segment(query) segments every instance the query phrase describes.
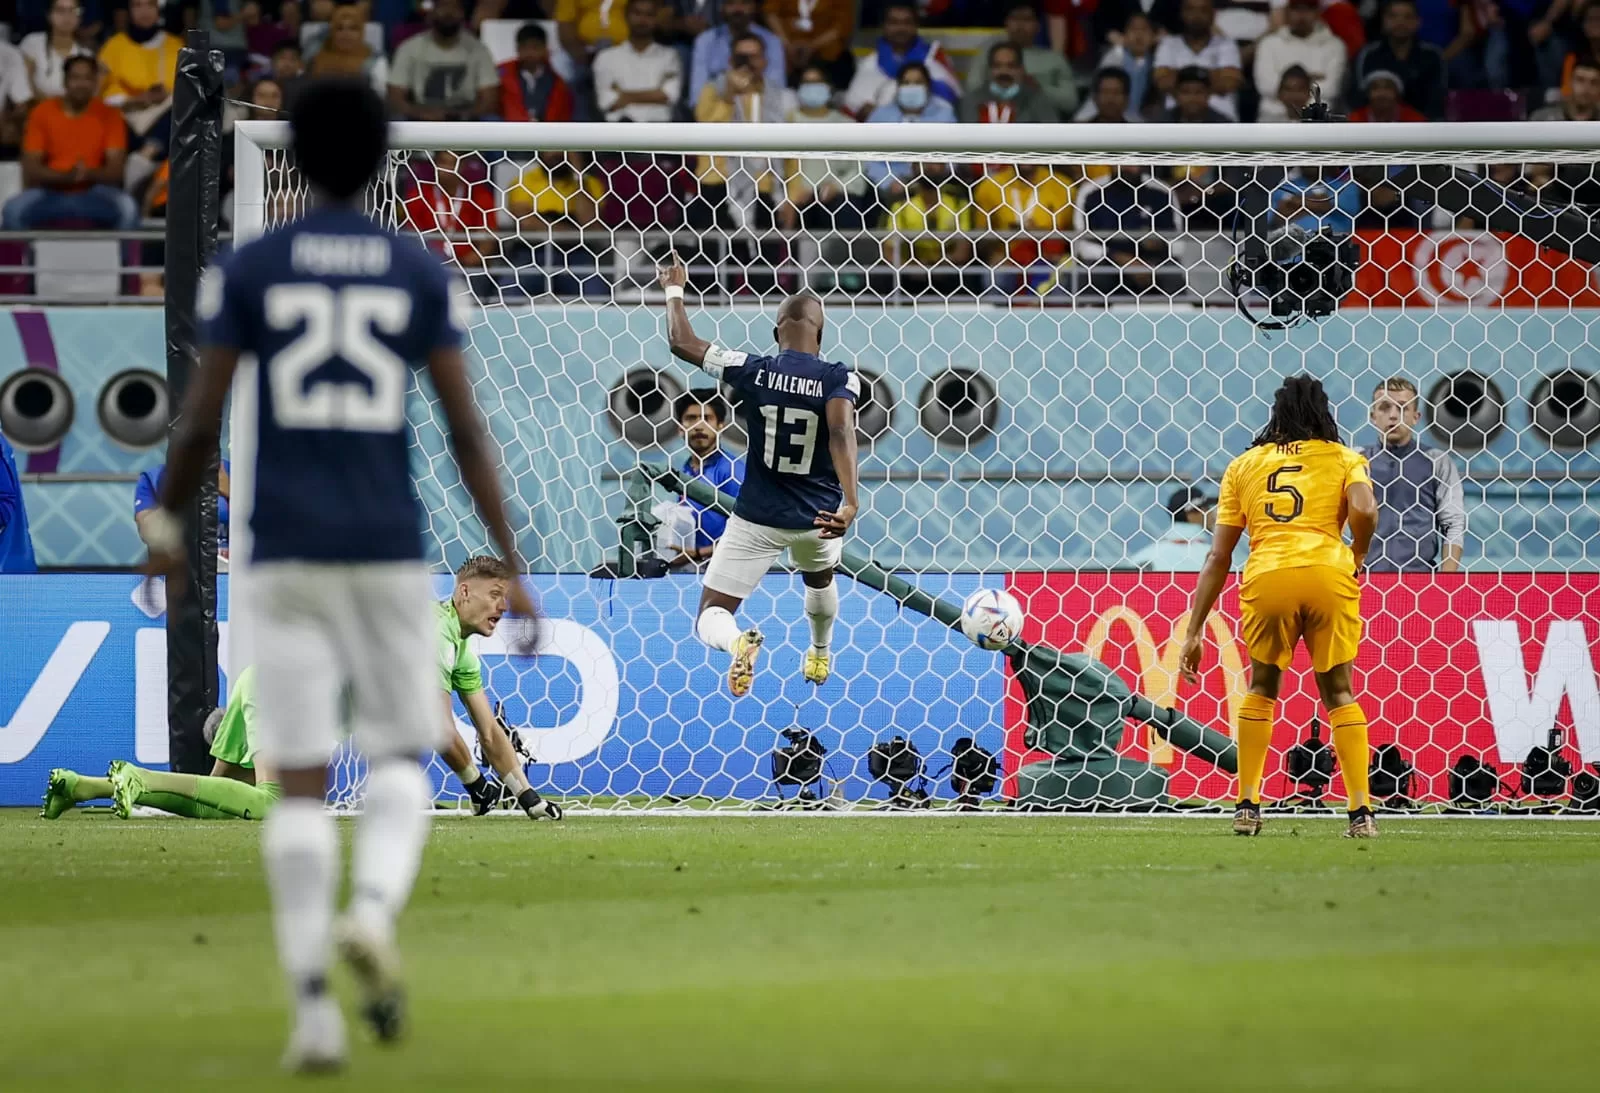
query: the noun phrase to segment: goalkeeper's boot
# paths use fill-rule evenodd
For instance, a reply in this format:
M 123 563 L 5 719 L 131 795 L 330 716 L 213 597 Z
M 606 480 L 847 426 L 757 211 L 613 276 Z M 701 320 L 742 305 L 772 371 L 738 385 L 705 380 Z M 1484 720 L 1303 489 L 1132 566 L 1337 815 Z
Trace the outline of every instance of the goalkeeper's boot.
M 765 637 L 759 631 L 753 628 L 735 637 L 731 651 L 733 658 L 728 674 L 728 684 L 730 692 L 736 697 L 744 697 L 751 689 L 755 672 L 755 662 Z
M 1232 822 L 1232 829 L 1235 835 L 1244 836 L 1255 836 L 1259 834 L 1263 823 L 1259 803 L 1241 800 L 1236 807 Z
M 802 668 L 803 677 L 806 681 L 820 686 L 827 681 L 830 675 L 831 663 L 829 650 L 813 646 L 808 649 L 804 656 Z
M 1371 839 L 1379 837 L 1374 815 L 1369 807 L 1362 807 L 1349 814 L 1349 825 L 1343 834 L 1343 838 L 1356 839 Z
M 108 769 L 107 776 L 111 782 L 113 791 L 113 805 L 116 815 L 124 819 L 130 818 L 133 809 L 137 806 L 138 798 L 148 791 L 141 772 L 135 765 L 122 761 L 114 761 Z
M 401 978 L 399 956 L 391 941 L 353 917 L 347 916 L 337 924 L 336 933 L 340 954 L 356 979 L 362 993 L 361 1014 L 381 1043 L 393 1043 L 401 1037 L 405 1028 L 405 992 Z
M 74 807 L 76 803 L 75 790 L 79 775 L 69 770 L 58 768 L 51 770 L 41 812 L 42 818 L 54 820 Z
M 344 1019 L 332 994 L 324 989 L 319 995 L 299 1000 L 297 1005 L 294 1025 L 289 1043 L 281 1062 L 284 1070 L 301 1074 L 324 1074 L 341 1070 L 346 1063 L 347 1055 Z
M 530 787 L 517 796 L 517 803 L 529 818 L 536 820 L 545 819 L 556 821 L 563 819 L 564 815 L 563 809 L 553 801 L 544 799 L 536 790 Z
M 493 810 L 499 803 L 504 791 L 502 784 L 485 773 L 477 781 L 464 787 L 473 804 L 473 808 L 475 816 L 482 816 Z

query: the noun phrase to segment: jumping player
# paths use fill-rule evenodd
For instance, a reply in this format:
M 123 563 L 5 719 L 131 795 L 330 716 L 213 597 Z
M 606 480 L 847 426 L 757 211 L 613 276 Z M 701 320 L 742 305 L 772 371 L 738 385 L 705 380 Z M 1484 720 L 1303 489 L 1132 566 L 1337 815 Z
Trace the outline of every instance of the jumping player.
M 1222 480 L 1213 547 L 1201 571 L 1180 662 L 1185 680 L 1196 682 L 1205 622 L 1221 592 L 1240 535 L 1249 532 L 1250 548 L 1240 590 L 1241 627 L 1251 658 L 1251 687 L 1240 708 L 1237 746 L 1240 793 L 1232 828 L 1239 835 L 1257 835 L 1261 827 L 1261 785 L 1281 680 L 1301 639 L 1311 656 L 1320 697 L 1328 713 L 1336 753 L 1348 796 L 1349 824 L 1344 837 L 1369 839 L 1378 835 L 1369 798 L 1368 723 L 1352 692 L 1351 672 L 1362 630 L 1357 574 L 1364 563 L 1376 526 L 1377 508 L 1365 456 L 1343 445 L 1322 384 L 1309 376 L 1288 377 L 1276 393 L 1269 421 L 1247 452 L 1230 462 Z M 1348 523 L 1352 542 L 1342 539 Z
M 155 570 L 181 570 L 183 542 L 177 509 L 193 496 L 217 445 L 223 406 L 241 356 L 255 358 L 258 408 L 250 604 L 262 756 L 278 773 L 284 796 L 263 823 L 262 854 L 270 887 L 279 957 L 296 1004 L 285 1066 L 302 1072 L 338 1068 L 346 1058 L 344 1023 L 327 978 L 335 941 L 364 991 L 363 1015 L 382 1041 L 402 1032 L 404 1005 L 393 929 L 414 882 L 427 833 L 429 786 L 416 758 L 439 743 L 435 616 L 423 550 L 421 509 L 410 475 L 405 401 L 413 369 L 425 365 L 445 414 L 462 477 L 511 573 L 522 572 L 463 360 L 464 325 L 444 270 L 419 242 L 383 229 L 360 210 L 361 196 L 387 155 L 385 106 L 363 81 L 314 82 L 298 95 L 290 119 L 293 161 L 313 191 L 314 205 L 305 217 L 241 248 L 203 277 L 197 307 L 203 326 L 201 367 L 172 444 L 160 509 L 145 524 Z M 347 688 L 354 739 L 370 763 L 363 811 L 354 838 L 350 905 L 335 926 L 340 842 L 323 800 Z M 533 612 L 527 591 L 515 580 L 505 590 L 512 611 Z
M 779 352 L 772 358 L 729 350 L 695 335 L 683 301 L 687 272 L 674 253 L 659 275 L 666 294 L 667 334 L 673 354 L 733 388 L 749 441 L 745 477 L 733 514 L 705 572 L 695 631 L 705 644 L 733 655 L 727 682 L 735 697 L 749 693 L 763 636 L 757 628 L 741 631 L 733 616 L 780 554 L 787 549 L 806 586 L 804 603 L 813 638 L 801 664 L 804 679 L 823 684 L 830 674 L 830 641 L 839 603 L 834 577 L 845 533 L 858 512 L 855 405 L 859 394 L 859 381 L 846 366 L 819 357 L 824 321 L 822 302 L 806 292 L 788 297 L 780 306 L 774 333 Z

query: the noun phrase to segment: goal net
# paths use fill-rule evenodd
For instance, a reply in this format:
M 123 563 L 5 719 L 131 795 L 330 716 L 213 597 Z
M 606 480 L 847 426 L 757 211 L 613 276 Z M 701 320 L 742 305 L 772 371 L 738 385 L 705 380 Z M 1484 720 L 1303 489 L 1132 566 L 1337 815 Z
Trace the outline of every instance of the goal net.
M 1306 372 L 1323 381 L 1345 442 L 1369 450 L 1384 515 L 1361 598 L 1366 627 L 1355 679 L 1372 728 L 1374 796 L 1397 807 L 1515 809 L 1599 800 L 1600 690 L 1597 686 L 1600 416 L 1596 125 L 888 126 L 796 125 L 402 125 L 369 207 L 437 252 L 471 292 L 474 381 L 546 619 L 537 657 L 509 657 L 504 633 L 479 640 L 487 688 L 528 752 L 532 785 L 574 807 L 600 809 L 998 807 L 1144 809 L 1231 801 L 1229 738 L 1248 677 L 1234 582 L 1219 603 L 1199 684 L 1180 685 L 1175 663 L 1223 469 L 1263 424 L 1280 378 Z M 826 302 L 825 354 L 857 370 L 863 509 L 850 535 L 831 680 L 817 688 L 799 677 L 808 636 L 798 575 L 775 569 L 741 612 L 768 637 L 753 694 L 734 702 L 724 686 L 725 660 L 693 637 L 700 574 L 680 553 L 715 541 L 698 468 L 675 411 L 713 383 L 670 356 L 655 267 L 673 252 L 689 266 L 689 311 L 699 334 L 733 348 L 767 352 L 780 299 L 807 290 Z M 1286 681 L 1264 790 L 1269 800 L 1343 808 L 1341 782 L 1303 652 Z M 490 545 L 463 489 L 429 391 L 414 392 L 415 464 L 442 599 L 453 568 Z M 236 222 L 240 239 L 287 222 L 307 200 L 277 123 L 239 125 Z M 984 587 L 1010 591 L 1025 608 L 1024 640 L 1049 663 L 977 649 L 948 625 L 963 598 Z M 709 398 L 691 416 L 716 418 L 720 452 L 742 460 L 741 426 Z M 249 459 L 248 391 L 235 400 L 235 468 Z M 232 609 L 248 615 L 246 545 L 235 546 Z M 358 800 L 362 767 L 343 760 L 336 800 Z M 458 800 L 461 788 L 434 760 L 440 802 Z M 234 475 L 236 513 L 250 488 L 248 467 Z

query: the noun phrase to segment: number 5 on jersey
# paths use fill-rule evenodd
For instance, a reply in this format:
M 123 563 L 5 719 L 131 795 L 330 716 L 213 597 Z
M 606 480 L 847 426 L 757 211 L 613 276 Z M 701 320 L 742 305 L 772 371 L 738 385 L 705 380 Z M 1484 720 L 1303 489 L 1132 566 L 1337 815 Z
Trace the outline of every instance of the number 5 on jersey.
M 1280 502 L 1268 501 L 1264 506 L 1266 515 L 1277 523 L 1288 523 L 1301 515 L 1304 509 L 1304 497 L 1295 486 L 1280 481 L 1281 477 L 1301 472 L 1304 468 L 1299 465 L 1286 465 L 1275 470 L 1267 477 L 1267 492 L 1287 497 L 1292 499 L 1292 509 L 1286 512 L 1279 510 Z
M 374 335 L 375 330 L 391 336 L 404 335 L 411 317 L 411 298 L 402 288 L 355 284 L 338 290 L 315 282 L 272 285 L 264 296 L 266 323 L 278 332 L 304 325 L 304 331 L 267 362 L 274 418 L 282 428 L 384 433 L 403 428 L 408 377 L 406 363 Z M 363 375 L 367 383 L 326 378 L 307 384 L 308 376 L 337 356 Z

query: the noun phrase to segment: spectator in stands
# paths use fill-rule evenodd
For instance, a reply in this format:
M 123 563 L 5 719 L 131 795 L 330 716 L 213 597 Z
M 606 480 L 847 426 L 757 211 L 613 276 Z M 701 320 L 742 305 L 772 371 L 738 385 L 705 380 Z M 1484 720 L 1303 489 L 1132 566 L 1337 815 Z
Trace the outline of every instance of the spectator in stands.
M 794 163 L 786 188 L 787 201 L 780 209 L 780 219 L 786 228 L 804 227 L 811 231 L 860 228 L 862 224 L 862 211 L 871 188 L 859 160 L 804 159 Z M 788 114 L 788 121 L 818 124 L 854 124 L 855 120 L 833 106 L 834 89 L 829 80 L 829 69 L 819 62 L 812 62 L 801 70 L 795 105 Z
M 1090 105 L 1093 112 L 1082 120 L 1092 123 L 1140 122 L 1145 120 L 1131 109 L 1130 97 L 1131 81 L 1127 72 L 1118 66 L 1100 68 L 1094 75 Z
M 136 528 L 141 540 L 146 542 L 146 524 L 159 506 L 166 467 L 162 464 L 140 473 L 135 486 L 133 504 Z M 230 517 L 231 461 L 224 459 L 219 464 L 217 483 L 218 492 L 217 511 L 219 554 L 226 561 L 229 539 Z
M 282 88 L 285 104 L 291 104 L 305 80 L 304 66 L 300 45 L 296 39 L 284 39 L 273 48 L 270 58 L 269 76 Z
M 1258 120 L 1263 121 L 1281 120 L 1298 121 L 1302 110 L 1311 102 L 1311 79 L 1305 70 L 1298 65 L 1292 65 L 1281 74 L 1276 91 L 1275 118 L 1269 115 L 1264 101 Z
M 1170 244 L 1164 234 L 1176 230 L 1176 213 L 1170 190 L 1151 179 L 1143 166 L 1123 164 L 1117 167 L 1108 179 L 1095 186 L 1083 197 L 1084 227 L 1093 234 L 1096 253 L 1083 253 L 1085 259 L 1104 258 L 1118 267 L 1118 289 L 1138 295 L 1154 286 L 1154 269 L 1170 258 Z
M 1174 106 L 1168 110 L 1164 121 L 1189 124 L 1206 123 L 1225 123 L 1235 119 L 1215 108 L 1211 73 L 1199 66 L 1190 65 L 1181 69 L 1177 75 L 1174 88 Z
M 1269 224 L 1274 227 L 1289 224 L 1313 233 L 1324 227 L 1339 232 L 1353 231 L 1355 217 L 1361 210 L 1363 198 L 1361 190 L 1344 168 L 1312 165 L 1298 168 L 1272 194 Z
M 264 18 L 260 0 L 245 0 L 240 7 L 240 17 L 245 30 L 246 41 L 252 64 L 258 69 L 269 66 L 272 52 L 284 40 L 298 40 L 300 25 L 298 0 L 282 0 L 277 21 Z
M 29 574 L 37 572 L 37 568 L 28 521 L 13 449 L 4 435 L 0 433 L 0 574 Z
M 507 208 L 517 220 L 519 232 L 525 236 L 550 230 L 581 230 L 593 227 L 599 220 L 599 211 L 605 192 L 598 177 L 584 169 L 582 157 L 577 153 L 545 152 L 524 170 L 516 182 L 507 192 Z
M 1486 86 L 1485 46 L 1491 37 L 1498 39 L 1492 53 L 1497 54 L 1498 74 L 1503 78 L 1506 73 L 1505 62 L 1508 45 L 1504 35 L 1504 26 L 1496 0 L 1414 0 L 1419 19 L 1418 37 L 1421 42 L 1432 45 L 1440 50 L 1446 65 L 1449 87 L 1474 89 Z
M 610 0 L 556 0 L 554 13 L 560 45 L 576 65 L 587 68 L 597 51 L 628 40 L 625 4 Z
M 876 44 L 875 52 L 861 60 L 845 96 L 845 111 L 870 120 L 876 108 L 888 105 L 900 94 L 900 77 L 905 66 L 914 63 L 922 67 L 930 94 L 953 107 L 960 99 L 959 85 L 953 67 L 938 44 L 924 39 L 919 34 L 917 9 L 913 3 L 896 0 L 884 9 L 881 35 Z
M 1065 234 L 1073 227 L 1073 185 L 1064 173 L 1043 165 L 1024 167 L 1008 164 L 990 168 L 973 186 L 974 228 L 996 234 L 978 242 L 978 256 L 990 266 L 1002 268 L 999 279 L 1004 290 L 1019 271 L 1026 271 L 1036 263 L 1059 264 L 1069 254 Z
M 1467 523 L 1461 472 L 1449 453 L 1421 445 L 1414 432 L 1421 416 L 1416 384 L 1403 377 L 1392 377 L 1379 384 L 1373 391 L 1370 419 L 1380 434 L 1380 442 L 1364 448 L 1378 505 L 1378 525 L 1367 560 L 1369 570 L 1393 572 L 1459 572 Z
M 1151 108 L 1156 101 L 1153 78 L 1155 66 L 1156 32 L 1150 17 L 1141 11 L 1135 11 L 1128 17 L 1118 43 L 1108 46 L 1099 61 L 1098 69 L 1117 68 L 1126 75 L 1129 105 L 1127 113 L 1142 121 L 1147 108 Z M 1088 120 L 1097 110 L 1090 102 L 1079 112 L 1078 120 Z
M 678 468 L 687 480 L 701 482 L 737 498 L 744 475 L 743 461 L 724 453 L 720 446 L 720 435 L 732 422 L 731 406 L 717 388 L 695 388 L 679 396 L 674 405 L 674 416 L 689 452 Z M 692 570 L 709 561 L 726 527 L 727 517 L 700 502 L 685 497 L 658 505 L 654 513 L 663 521 L 656 534 L 657 551 L 674 570 Z
M 883 240 L 883 257 L 885 262 L 898 268 L 917 267 L 924 269 L 944 264 L 960 268 L 971 262 L 973 253 L 971 238 L 974 211 L 958 186 L 941 186 L 941 176 L 950 177 L 944 165 L 926 164 L 918 166 L 908 179 L 901 198 L 891 206 L 887 227 L 893 232 Z M 928 277 L 919 278 L 916 287 L 927 287 Z
M 1170 495 L 1165 506 L 1172 520 L 1159 538 L 1132 555 L 1130 561 L 1137 568 L 1159 572 L 1194 572 L 1201 569 L 1211 548 L 1213 531 L 1216 524 L 1217 497 L 1201 486 L 1182 487 Z
M 1600 0 L 1590 0 L 1581 9 L 1575 20 L 1578 40 L 1573 48 L 1564 56 L 1560 87 L 1562 94 L 1571 93 L 1571 74 L 1575 65 L 1581 61 L 1600 62 Z
M 755 226 L 765 217 L 767 202 L 780 183 L 781 165 L 764 159 L 723 156 L 701 156 L 698 161 L 700 190 L 697 201 L 690 202 L 690 224 L 703 228 L 720 221 L 740 228 Z M 729 68 L 706 85 L 695 105 L 696 122 L 783 122 L 784 98 L 780 88 L 774 88 L 765 80 L 768 57 L 765 40 L 751 32 L 733 40 Z
M 33 91 L 26 61 L 21 52 L 0 34 L 0 147 L 15 149 L 19 143 L 28 108 L 33 99 Z
M 127 129 L 119 113 L 94 97 L 100 74 L 93 57 L 70 58 L 65 67 L 65 96 L 38 104 L 28 119 L 22 154 L 23 191 L 5 202 L 3 217 L 5 230 L 29 230 L 63 220 L 83 220 L 101 228 L 129 229 L 137 224 L 138 210 L 132 198 L 121 189 L 127 145 Z
M 1041 90 L 1026 83 L 1022 51 L 1010 42 L 1002 41 L 990 47 L 986 58 L 989 77 L 986 84 L 963 95 L 958 114 L 960 121 L 970 123 L 1046 123 L 1058 121 L 1059 117 L 1055 106 Z
M 855 58 L 850 46 L 855 27 L 855 6 L 851 0 L 767 0 L 765 8 L 768 24 L 784 44 L 788 73 L 797 73 L 809 64 L 820 64 L 827 73 L 829 84 L 842 88 L 849 84 L 855 72 Z
M 771 31 L 754 22 L 759 9 L 758 0 L 723 0 L 722 9 L 723 23 L 700 34 L 694 41 L 688 101 L 697 105 L 705 88 L 729 69 L 735 40 L 753 34 L 762 44 L 766 52 L 764 67 L 766 85 L 779 90 L 787 84 L 786 56 L 783 42 Z
M 934 95 L 930 69 L 920 61 L 906 61 L 900 67 L 891 101 L 872 110 L 866 120 L 870 123 L 928 123 L 953 122 L 957 120 L 955 111 L 946 99 Z M 911 163 L 874 161 L 866 165 L 867 174 L 875 189 L 893 200 L 902 195 L 904 181 L 912 175 L 913 167 Z
M 1183 0 L 1181 8 L 1182 32 L 1164 37 L 1156 51 L 1154 80 L 1158 90 L 1167 96 L 1166 109 L 1171 110 L 1177 105 L 1174 98 L 1179 71 L 1196 67 L 1206 73 L 1210 88 L 1211 107 L 1230 119 L 1238 118 L 1237 92 L 1242 79 L 1241 58 L 1238 47 L 1232 39 L 1216 30 L 1213 0 Z
M 127 28 L 109 39 L 100 50 L 99 61 L 106 75 L 100 93 L 106 103 L 121 110 L 130 129 L 142 138 L 169 112 L 180 40 L 161 28 L 158 0 L 129 0 Z
M 1349 119 L 1353 122 L 1422 122 L 1427 120 L 1423 114 L 1407 104 L 1404 99 L 1405 85 L 1396 73 L 1380 70 L 1371 70 L 1366 75 L 1363 91 L 1367 100 L 1366 105 L 1351 112 Z
M 1156 38 L 1168 33 L 1175 33 L 1181 28 L 1180 11 L 1181 0 L 1099 0 L 1091 17 L 1096 45 L 1105 44 L 1115 45 L 1122 44 L 1126 26 L 1135 13 L 1144 14 L 1151 24 Z
M 1262 38 L 1256 50 L 1254 62 L 1254 80 L 1262 96 L 1258 114 L 1258 121 L 1299 121 L 1298 115 L 1289 115 L 1277 97 L 1268 98 L 1279 86 L 1284 73 L 1291 67 L 1300 67 L 1320 89 L 1324 102 L 1336 104 L 1343 93 L 1346 58 L 1345 45 L 1321 22 L 1319 0 L 1289 0 L 1285 16 L 1285 24 Z
M 999 41 L 1015 46 L 1022 54 L 1023 85 L 1052 104 L 1061 118 L 1070 118 L 1078 108 L 1077 80 L 1071 66 L 1060 52 L 1039 45 L 1040 21 L 1034 4 L 1029 0 L 1012 0 L 1005 17 L 1005 37 Z M 967 95 L 982 91 L 990 82 L 988 52 L 984 52 L 971 66 L 966 81 Z
M 1318 0 L 1322 21 L 1334 35 L 1344 45 L 1347 62 L 1352 61 L 1366 44 L 1366 27 L 1357 5 L 1349 0 Z M 1284 24 L 1288 0 L 1271 0 L 1273 26 L 1275 30 Z M 1342 92 L 1342 88 L 1323 90 L 1324 99 Z
M 1586 59 L 1574 65 L 1569 75 L 1569 88 L 1560 102 L 1548 105 L 1534 112 L 1531 120 L 1546 121 L 1591 121 L 1600 120 L 1600 63 Z
M 1366 78 L 1374 70 L 1391 72 L 1398 76 L 1404 89 L 1404 101 L 1430 119 L 1437 120 L 1444 117 L 1446 82 L 1445 61 L 1439 49 L 1417 38 L 1419 19 L 1415 0 L 1385 0 L 1381 17 L 1382 36 L 1364 47 L 1351 69 L 1352 90 L 1346 101 L 1353 107 L 1366 105 Z
M 381 96 L 387 93 L 389 69 L 386 58 L 370 46 L 365 37 L 366 20 L 363 5 L 351 3 L 334 7 L 327 36 L 310 58 L 307 73 L 313 78 L 342 77 L 366 79 Z
M 500 85 L 500 116 L 507 121 L 555 122 L 573 120 L 575 104 L 574 96 L 567 82 L 551 67 L 547 32 L 538 22 L 527 22 L 520 27 L 516 36 L 516 57 L 498 66 Z
M 32 33 L 23 38 L 19 47 L 25 62 L 32 89 L 32 98 L 41 100 L 65 95 L 64 62 L 72 56 L 93 56 L 93 51 L 85 47 L 78 37 L 81 26 L 81 11 L 78 0 L 53 0 L 48 11 L 48 29 Z
M 500 77 L 488 50 L 479 39 L 463 28 L 464 16 L 461 0 L 435 0 L 430 16 L 430 33 L 409 38 L 396 52 L 387 90 L 393 114 L 407 119 L 433 121 L 474 119 L 493 114 L 500 102 Z
M 480 162 L 474 154 L 464 165 L 456 152 L 438 151 L 432 155 L 432 178 L 413 178 L 401 205 L 405 223 L 401 228 L 422 234 L 426 243 L 439 253 L 450 256 L 464 268 L 482 268 L 486 256 L 498 254 L 499 241 L 490 234 L 495 222 L 497 203 L 495 190 L 484 177 Z
M 626 0 L 626 16 L 629 32 L 628 41 L 597 53 L 593 62 L 594 85 L 599 107 L 608 121 L 657 122 L 671 121 L 674 105 L 680 100 L 683 85 L 681 61 L 678 51 L 655 41 L 659 0 Z

